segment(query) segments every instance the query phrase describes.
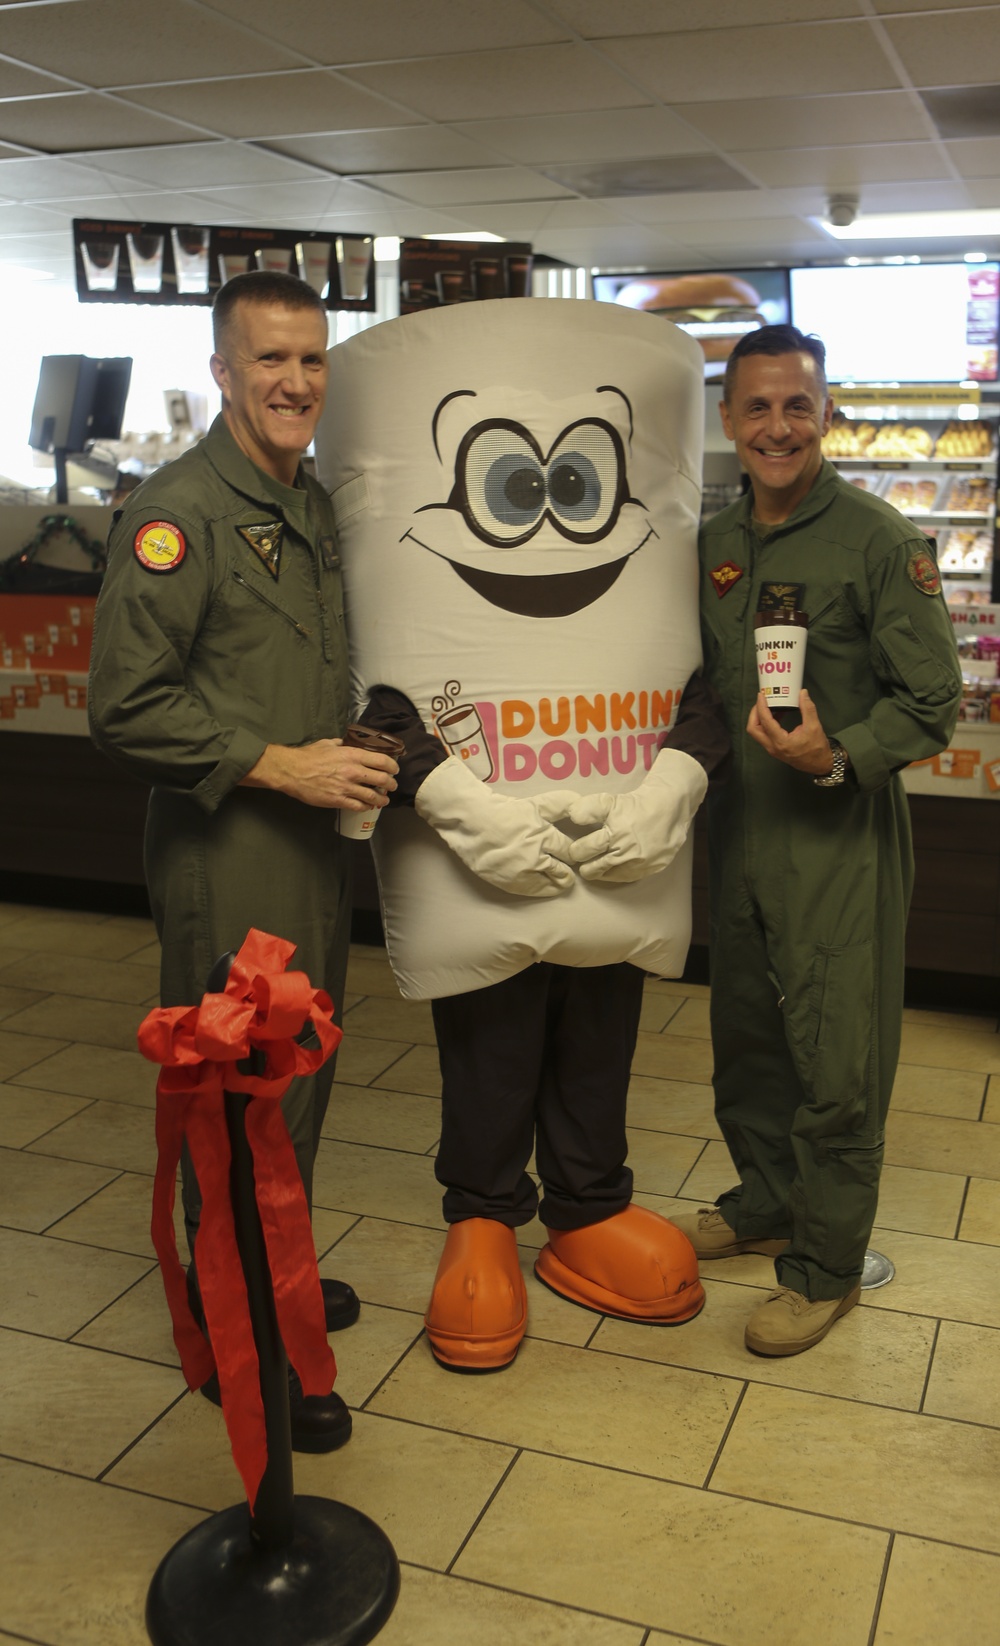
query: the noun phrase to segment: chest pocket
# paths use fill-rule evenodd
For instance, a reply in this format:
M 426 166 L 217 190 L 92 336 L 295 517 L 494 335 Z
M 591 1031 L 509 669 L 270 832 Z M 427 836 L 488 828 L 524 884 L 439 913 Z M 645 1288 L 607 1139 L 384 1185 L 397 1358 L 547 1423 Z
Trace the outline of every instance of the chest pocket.
M 231 576 L 237 606 L 265 622 L 270 621 L 288 627 L 304 640 L 309 638 L 310 630 L 262 581 L 251 573 L 245 573 L 240 567 L 234 567 Z

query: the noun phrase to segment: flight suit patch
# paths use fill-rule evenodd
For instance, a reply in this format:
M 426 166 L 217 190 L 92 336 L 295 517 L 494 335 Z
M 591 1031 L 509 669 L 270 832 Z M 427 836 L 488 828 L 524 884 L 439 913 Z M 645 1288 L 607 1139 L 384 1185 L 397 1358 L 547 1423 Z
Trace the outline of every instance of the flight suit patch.
M 732 560 L 728 560 L 711 570 L 709 574 L 717 594 L 721 599 L 744 576 L 744 568 L 738 566 Z
M 910 553 L 907 564 L 907 574 L 914 585 L 921 593 L 930 596 L 935 596 L 941 592 L 942 585 L 940 575 L 933 557 L 928 549 L 918 548 Z
M 794 611 L 803 609 L 803 604 L 805 593 L 805 585 L 799 584 L 772 582 L 763 582 L 760 589 L 759 606 L 760 611 Z
M 340 558 L 336 550 L 336 539 L 331 536 L 323 536 L 318 539 L 324 568 L 328 570 L 334 570 L 340 567 Z
M 139 528 L 134 539 L 133 550 L 135 558 L 145 570 L 155 573 L 170 573 L 178 569 L 186 554 L 186 540 L 180 528 L 174 524 L 163 521 L 154 521 Z
M 254 551 L 273 579 L 277 580 L 279 575 L 284 526 L 283 522 L 274 520 L 237 527 L 237 531 Z

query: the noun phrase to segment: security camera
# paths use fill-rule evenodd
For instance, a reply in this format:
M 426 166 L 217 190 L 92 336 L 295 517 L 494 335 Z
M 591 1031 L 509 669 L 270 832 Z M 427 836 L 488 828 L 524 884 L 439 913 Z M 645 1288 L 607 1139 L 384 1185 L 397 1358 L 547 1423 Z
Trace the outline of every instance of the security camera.
M 850 226 L 856 218 L 858 209 L 858 198 L 853 196 L 840 194 L 831 194 L 828 199 L 827 212 L 827 219 L 832 226 L 842 228 Z

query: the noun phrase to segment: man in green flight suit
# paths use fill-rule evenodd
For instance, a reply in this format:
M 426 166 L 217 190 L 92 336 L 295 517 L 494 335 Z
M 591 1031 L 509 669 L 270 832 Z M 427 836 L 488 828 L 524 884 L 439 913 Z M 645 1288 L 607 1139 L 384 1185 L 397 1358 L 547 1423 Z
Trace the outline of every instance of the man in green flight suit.
M 222 394 L 223 410 L 202 442 L 133 491 L 111 529 L 109 566 L 96 615 L 89 695 L 91 736 L 108 755 L 151 786 L 144 862 L 152 909 L 162 945 L 161 1000 L 164 1006 L 198 1003 L 218 956 L 239 948 L 251 926 L 295 943 L 295 963 L 342 1008 L 350 925 L 349 857 L 337 829 L 337 811 L 385 805 L 398 767 L 389 757 L 343 746 L 348 713 L 347 659 L 340 574 L 330 500 L 300 464 L 323 410 L 327 376 L 327 313 L 313 289 L 291 276 L 253 272 L 230 280 L 215 299 L 211 369 Z M 314 1077 L 294 1081 L 282 1102 L 307 1196 L 334 1071 L 331 1061 Z M 307 1398 L 290 1375 L 293 1444 L 304 1450 L 330 1451 L 350 1437 L 351 1415 L 338 1395 Z M 323 1281 L 328 1330 L 351 1324 L 359 1310 L 351 1287 Z M 197 1183 L 185 1162 L 184 1213 L 193 1249 L 200 1209 Z
M 956 723 L 962 685 L 952 627 L 928 541 L 897 510 L 848 484 L 822 456 L 821 441 L 832 416 L 821 341 L 784 324 L 747 333 L 729 357 L 721 409 L 723 424 L 751 480 L 750 494 L 704 524 L 701 535 L 704 672 L 722 697 L 734 748 L 734 777 L 709 803 L 711 914 L 711 1017 L 716 1115 L 740 1179 L 712 1208 L 675 1219 L 704 1261 L 753 1251 L 775 1256 L 778 1290 L 749 1317 L 746 1346 L 761 1355 L 787 1355 L 811 1348 L 858 1300 L 864 1256 L 876 1212 L 885 1120 L 898 1058 L 903 1004 L 904 940 L 913 869 L 908 809 L 898 771 L 946 746 Z M 774 715 L 758 689 L 754 619 L 758 610 L 808 613 L 805 681 L 797 713 Z

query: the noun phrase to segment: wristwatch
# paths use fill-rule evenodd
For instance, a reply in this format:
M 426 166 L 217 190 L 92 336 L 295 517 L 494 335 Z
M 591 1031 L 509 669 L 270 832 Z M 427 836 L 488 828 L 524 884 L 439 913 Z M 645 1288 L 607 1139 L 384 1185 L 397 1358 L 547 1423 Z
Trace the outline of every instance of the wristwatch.
M 816 786 L 826 787 L 841 786 L 845 781 L 846 773 L 849 762 L 847 752 L 839 742 L 831 737 L 830 744 L 833 764 L 831 770 L 827 775 L 814 777 L 813 781 Z

